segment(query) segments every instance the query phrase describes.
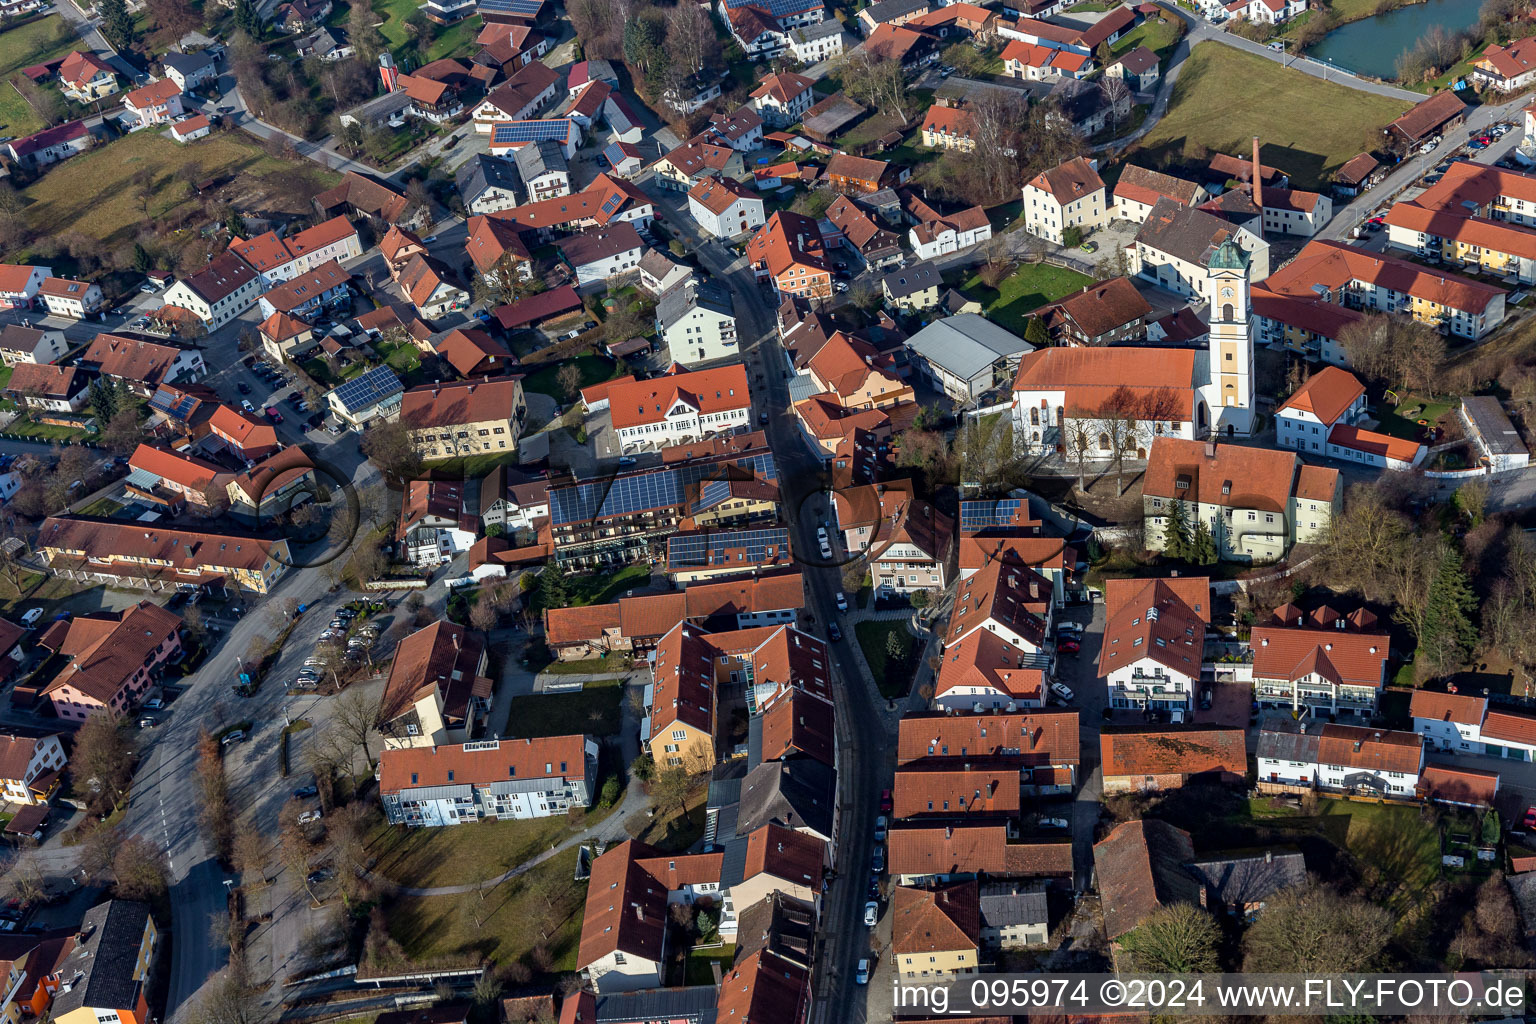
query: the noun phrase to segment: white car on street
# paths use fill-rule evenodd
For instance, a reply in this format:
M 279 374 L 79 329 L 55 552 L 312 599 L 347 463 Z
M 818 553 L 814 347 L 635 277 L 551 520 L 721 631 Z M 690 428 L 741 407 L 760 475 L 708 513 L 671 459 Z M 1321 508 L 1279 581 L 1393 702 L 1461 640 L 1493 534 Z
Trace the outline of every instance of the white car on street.
M 1052 694 L 1065 703 L 1070 703 L 1074 698 L 1074 694 L 1072 690 L 1064 684 L 1057 682 L 1053 682 L 1050 687 Z

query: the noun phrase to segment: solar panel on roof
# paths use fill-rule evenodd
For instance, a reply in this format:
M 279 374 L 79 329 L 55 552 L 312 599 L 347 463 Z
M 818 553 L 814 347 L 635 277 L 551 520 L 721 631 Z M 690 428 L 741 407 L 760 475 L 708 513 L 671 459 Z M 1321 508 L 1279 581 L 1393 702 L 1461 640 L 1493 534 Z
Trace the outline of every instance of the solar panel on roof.
M 562 141 L 567 138 L 569 131 L 569 123 L 564 118 L 550 120 L 532 120 L 512 122 L 503 122 L 493 125 L 492 144 L 503 145 L 549 140 L 554 141 Z
M 1022 506 L 1027 506 L 1027 499 L 1000 499 L 996 500 L 969 500 L 960 502 L 961 530 L 973 530 L 1011 525 L 1016 511 Z
M 549 492 L 552 525 L 556 527 L 684 504 L 690 489 L 702 484 L 705 489 L 715 484 L 729 489 L 728 479 L 745 479 L 753 476 L 771 482 L 777 480 L 776 464 L 770 452 L 726 462 L 698 462 L 551 488 Z
M 340 403 L 349 411 L 361 409 L 382 399 L 403 390 L 403 385 L 388 366 L 379 366 L 342 385 L 332 392 Z
M 755 6 L 765 9 L 772 17 L 779 18 L 823 7 L 822 0 L 726 0 L 730 9 L 745 6 Z
M 787 555 L 789 547 L 787 527 L 771 527 L 767 528 L 674 535 L 668 539 L 668 565 L 673 566 L 723 566 L 740 561 L 744 566 L 765 561 L 771 554 L 778 557 Z M 728 558 L 727 553 L 741 551 L 741 558 Z
M 477 7 L 480 11 L 530 17 L 536 16 L 542 6 L 542 0 L 479 0 Z
M 619 206 L 624 198 L 621 194 L 614 194 L 607 199 L 601 206 L 601 212 L 605 215 L 611 215 Z

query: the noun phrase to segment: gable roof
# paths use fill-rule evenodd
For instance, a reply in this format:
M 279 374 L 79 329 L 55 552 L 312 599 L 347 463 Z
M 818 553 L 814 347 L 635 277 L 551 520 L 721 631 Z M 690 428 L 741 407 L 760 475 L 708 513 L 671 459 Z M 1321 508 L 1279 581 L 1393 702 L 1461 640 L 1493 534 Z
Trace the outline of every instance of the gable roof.
M 1335 765 L 1375 772 L 1395 772 L 1417 775 L 1423 760 L 1423 742 L 1421 736 L 1412 732 L 1381 730 L 1364 727 L 1328 724 L 1323 726 L 1319 734 L 1317 753 L 1318 763 Z
M 1383 684 L 1390 643 L 1389 636 L 1332 629 L 1302 629 L 1267 627 L 1255 627 L 1252 632 L 1253 674 L 1255 678 L 1297 680 L 1310 675 L 1319 676 L 1336 685 L 1367 686 L 1378 690 Z
M 668 374 L 642 381 L 617 382 L 609 386 L 609 400 L 612 425 L 615 430 L 665 421 L 667 414 L 680 401 L 703 414 L 750 408 L 750 397 L 746 367 L 738 363 L 705 370 Z
M 941 886 L 931 890 L 904 886 L 895 887 L 891 906 L 892 930 L 891 951 L 896 955 L 974 950 L 978 944 L 980 927 L 979 893 L 977 883 L 973 880 Z
M 1079 763 L 1079 716 L 1076 710 L 1049 710 L 1040 709 L 1014 712 L 992 711 L 953 714 L 941 711 L 909 713 L 900 720 L 896 756 L 897 766 L 943 758 L 1010 757 L 1025 766 L 1074 765 Z
M 1161 436 L 1154 440 L 1149 456 L 1143 488 L 1144 494 L 1169 499 L 1175 498 L 1226 507 L 1251 508 L 1282 513 L 1287 507 L 1300 461 L 1293 451 L 1223 444 L 1215 445 L 1215 456 L 1208 455 L 1205 443 Z M 1337 477 L 1337 470 L 1310 467 L 1324 476 Z
M 1148 915 L 1160 906 L 1181 902 L 1199 904 L 1199 884 L 1182 866 L 1194 857 L 1190 834 L 1162 821 L 1139 819 L 1119 824 L 1102 840 L 1093 846 L 1095 866 L 1107 936 L 1113 941 L 1133 929 Z
M 416 703 L 435 691 L 439 696 L 445 717 L 462 720 L 472 696 L 490 696 L 490 680 L 475 675 L 485 648 L 483 634 L 440 619 L 408 635 L 397 643 L 379 707 L 379 725 L 383 726 L 411 711 Z
M 182 620 L 178 615 L 148 601 L 143 601 L 118 613 L 103 612 L 77 615 L 70 619 L 54 622 L 37 641 L 39 646 L 69 658 L 68 663 L 43 687 L 42 694 L 47 695 L 67 686 L 103 704 L 110 704 L 164 643 L 176 639 Z M 50 518 L 43 527 L 57 521 Z M 39 539 L 39 546 L 51 542 Z M 109 547 L 99 553 L 108 554 Z
M 1071 877 L 1073 873 L 1072 845 L 1069 840 L 1038 842 L 1016 842 L 1009 839 L 1007 822 L 931 826 L 902 824 L 888 831 L 888 871 L 893 877 L 984 873 L 996 877 Z
M 1062 206 L 1069 204 L 1104 189 L 1104 182 L 1084 157 L 1075 157 L 1037 175 L 1025 185 L 1050 193 Z
M 1477 727 L 1482 724 L 1488 705 L 1488 698 L 1464 694 L 1453 694 L 1417 689 L 1413 692 L 1410 702 L 1410 716 L 1416 719 L 1447 722 Z
M 1209 579 L 1201 577 L 1179 579 L 1114 580 L 1113 594 L 1106 588 L 1106 619 L 1098 670 L 1100 677 L 1108 677 L 1112 671 L 1148 658 L 1185 677 L 1198 679 L 1203 661 L 1205 627 L 1210 615 Z

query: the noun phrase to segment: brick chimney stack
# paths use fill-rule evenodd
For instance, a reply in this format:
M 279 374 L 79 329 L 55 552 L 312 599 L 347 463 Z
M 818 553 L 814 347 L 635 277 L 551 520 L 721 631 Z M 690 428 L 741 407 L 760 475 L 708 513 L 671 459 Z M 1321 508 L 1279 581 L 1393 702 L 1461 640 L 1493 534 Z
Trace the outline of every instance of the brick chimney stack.
M 1262 192 L 1262 168 L 1260 160 L 1260 140 L 1256 134 L 1252 140 L 1252 196 L 1254 204 L 1260 212 L 1257 235 L 1263 238 L 1263 221 L 1262 217 L 1264 206 Z

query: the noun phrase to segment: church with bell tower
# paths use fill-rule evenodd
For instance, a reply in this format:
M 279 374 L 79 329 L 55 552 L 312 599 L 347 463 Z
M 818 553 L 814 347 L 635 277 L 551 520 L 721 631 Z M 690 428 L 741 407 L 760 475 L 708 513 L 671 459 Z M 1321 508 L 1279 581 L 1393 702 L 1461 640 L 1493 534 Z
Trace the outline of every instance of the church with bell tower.
M 1251 308 L 1248 254 L 1229 238 L 1217 247 L 1208 262 L 1207 295 L 1209 310 L 1208 377 L 1199 387 L 1199 398 L 1207 406 L 1211 436 L 1251 436 L 1254 423 L 1254 349 L 1250 326 Z

